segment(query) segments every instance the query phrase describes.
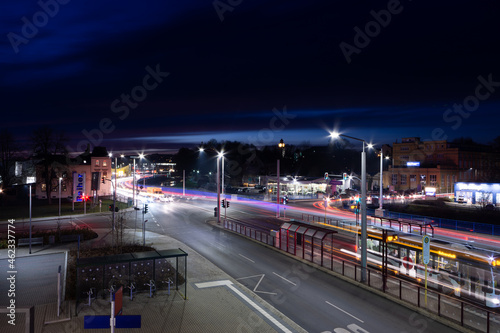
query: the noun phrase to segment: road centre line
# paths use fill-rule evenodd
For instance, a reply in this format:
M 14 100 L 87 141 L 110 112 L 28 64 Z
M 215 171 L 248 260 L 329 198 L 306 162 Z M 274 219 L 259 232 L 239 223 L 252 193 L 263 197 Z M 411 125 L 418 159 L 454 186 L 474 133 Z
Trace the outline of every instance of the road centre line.
M 244 258 L 253 263 L 254 263 L 256 262 L 251 259 L 241 254 L 237 254 L 240 256 Z
M 277 276 L 291 284 L 295 286 L 296 286 L 296 283 L 293 282 L 285 278 L 274 272 L 272 272 L 273 274 Z
M 361 320 L 348 312 L 342 309 L 327 301 L 324 301 L 328 304 L 340 311 L 344 313 L 361 322 L 361 323 L 365 323 L 363 322 L 365 321 Z

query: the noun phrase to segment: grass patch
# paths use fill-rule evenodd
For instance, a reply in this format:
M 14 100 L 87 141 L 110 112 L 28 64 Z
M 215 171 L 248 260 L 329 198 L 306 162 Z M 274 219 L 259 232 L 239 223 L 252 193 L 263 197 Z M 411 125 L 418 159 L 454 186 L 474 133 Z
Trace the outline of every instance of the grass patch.
M 29 219 L 29 203 L 27 199 L 26 202 L 19 202 L 19 201 L 2 206 L 0 210 L 0 220 L 17 219 Z M 59 215 L 59 204 L 58 199 L 53 199 L 52 204 L 48 205 L 48 200 L 36 200 L 35 198 L 32 202 L 32 218 L 54 217 Z M 74 210 L 72 210 L 72 203 L 62 199 L 61 206 L 61 216 L 79 215 L 84 213 L 84 203 L 74 203 Z M 89 202 L 87 203 L 86 212 L 90 213 L 109 212 L 109 205 L 113 204 L 113 200 L 107 199 L 103 199 L 100 208 L 98 203 L 94 208 Z M 123 209 L 127 208 L 127 203 L 117 202 L 117 206 L 119 209 Z
M 49 238 L 54 235 L 55 244 L 60 243 L 60 237 L 64 235 L 81 235 L 81 241 L 93 239 L 98 237 L 98 234 L 89 228 L 85 226 L 76 227 L 69 229 L 60 229 L 44 231 L 36 231 L 32 232 L 32 238 L 43 237 L 44 246 L 50 244 Z M 29 231 L 27 232 L 23 232 L 16 234 L 16 246 L 18 240 L 22 238 L 29 238 Z M 0 239 L 0 249 L 8 248 L 8 243 L 7 239 Z
M 394 212 L 440 218 L 445 219 L 456 220 L 497 225 L 500 223 L 500 211 L 490 211 L 477 207 L 451 207 L 446 205 L 445 201 L 439 200 L 417 200 L 408 204 L 384 204 L 384 208 L 390 211 Z

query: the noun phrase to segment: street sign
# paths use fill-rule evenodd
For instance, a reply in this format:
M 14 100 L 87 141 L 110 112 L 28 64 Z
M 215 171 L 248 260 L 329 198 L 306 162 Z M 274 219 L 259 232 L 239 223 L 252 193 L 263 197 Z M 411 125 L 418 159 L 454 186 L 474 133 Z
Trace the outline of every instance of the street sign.
M 403 260 L 403 265 L 405 269 L 410 270 L 414 267 L 413 263 L 412 259 L 408 257 L 404 257 Z
M 343 183 L 342 181 L 336 180 L 330 180 L 330 183 L 328 184 L 333 185 L 342 185 Z
M 28 184 L 36 183 L 36 177 L 27 177 L 26 182 Z
M 424 265 L 428 265 L 430 260 L 430 237 L 426 235 L 422 238 L 423 250 L 423 261 Z

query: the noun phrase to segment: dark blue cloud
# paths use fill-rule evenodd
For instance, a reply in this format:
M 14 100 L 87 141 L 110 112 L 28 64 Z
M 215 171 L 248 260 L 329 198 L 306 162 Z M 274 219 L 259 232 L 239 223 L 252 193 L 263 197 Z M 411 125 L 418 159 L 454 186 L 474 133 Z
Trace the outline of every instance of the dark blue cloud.
M 112 120 L 113 131 L 102 135 L 102 143 L 119 146 L 127 143 L 129 138 L 140 138 L 141 144 L 159 149 L 164 145 L 194 144 L 215 137 L 248 142 L 270 127 L 274 107 L 280 111 L 285 105 L 295 117 L 277 135 L 295 143 L 306 141 L 321 143 L 327 130 L 335 126 L 378 142 L 390 143 L 404 136 L 431 137 L 434 128 L 441 128 L 450 137 L 469 136 L 485 143 L 497 136 L 499 92 L 494 91 L 458 126 L 443 117 L 445 111 L 475 93 L 479 76 L 492 75 L 495 81 L 500 81 L 499 51 L 495 44 L 499 25 L 496 15 L 500 5 L 495 0 L 473 3 L 445 1 L 433 4 L 411 1 L 400 1 L 402 10 L 364 46 L 359 48 L 348 64 L 339 46 L 343 42 L 356 45 L 356 28 L 363 30 L 374 18 L 373 14 L 387 10 L 387 1 L 363 2 L 258 0 L 244 2 L 223 13 L 223 22 L 211 1 L 195 0 L 182 2 L 152 1 L 91 2 L 68 1 L 30 37 L 15 50 L 11 43 L 13 33 L 22 36 L 25 18 L 30 22 L 44 9 L 35 1 L 24 0 L 0 4 L 0 70 L 0 87 L 5 109 L 4 124 L 25 137 L 39 124 L 48 124 L 68 132 L 74 146 L 85 138 L 84 131 L 96 130 L 103 119 Z M 142 85 L 148 67 L 158 66 L 171 74 L 123 118 L 112 110 L 113 102 Z

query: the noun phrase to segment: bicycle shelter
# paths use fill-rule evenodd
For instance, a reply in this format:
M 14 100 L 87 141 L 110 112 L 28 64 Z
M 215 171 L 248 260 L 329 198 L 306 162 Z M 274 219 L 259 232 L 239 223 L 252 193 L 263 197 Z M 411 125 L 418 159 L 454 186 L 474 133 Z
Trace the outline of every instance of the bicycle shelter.
M 95 293 L 96 298 L 100 293 L 104 298 L 106 293 L 118 287 L 130 288 L 134 284 L 136 291 L 144 291 L 151 290 L 151 285 L 154 284 L 156 289 L 165 289 L 171 285 L 175 286 L 175 290 L 179 291 L 179 286 L 184 285 L 184 293 L 180 293 L 186 301 L 187 297 L 187 253 L 181 249 L 168 249 L 143 252 L 130 253 L 78 259 L 76 266 L 76 298 L 75 313 L 77 314 L 78 305 L 82 297 L 86 298 L 89 293 Z

